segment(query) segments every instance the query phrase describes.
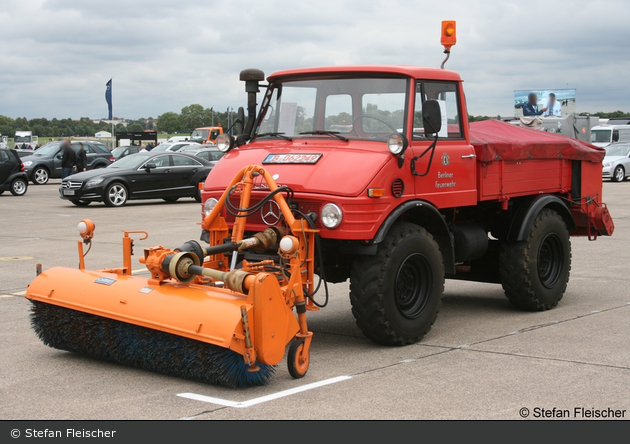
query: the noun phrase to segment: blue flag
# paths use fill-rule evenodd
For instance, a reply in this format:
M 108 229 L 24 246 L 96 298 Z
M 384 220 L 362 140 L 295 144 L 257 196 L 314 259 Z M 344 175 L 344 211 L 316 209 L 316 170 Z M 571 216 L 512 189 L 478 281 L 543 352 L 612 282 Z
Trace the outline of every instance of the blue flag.
M 108 120 L 113 120 L 112 109 L 112 79 L 111 79 L 107 82 L 106 86 L 106 88 L 105 97 L 108 105 L 109 115 Z

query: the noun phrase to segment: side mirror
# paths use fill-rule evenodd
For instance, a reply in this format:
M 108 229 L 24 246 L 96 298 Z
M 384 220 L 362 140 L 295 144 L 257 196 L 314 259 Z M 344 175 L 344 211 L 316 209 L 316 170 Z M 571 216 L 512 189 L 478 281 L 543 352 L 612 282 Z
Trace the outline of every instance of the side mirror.
M 423 104 L 422 108 L 423 124 L 424 129 L 426 134 L 436 134 L 440 132 L 441 128 L 442 121 L 441 114 L 441 109 L 438 100 L 426 100 Z
M 60 153 L 55 156 L 57 158 L 55 159 L 61 160 L 62 158 L 62 154 Z
M 237 120 L 235 124 L 236 134 L 242 134 L 244 130 L 245 114 L 243 106 L 238 108 L 237 116 Z
M 151 169 L 155 169 L 156 168 L 156 164 L 152 162 L 150 162 L 145 165 L 145 170 L 147 173 L 150 172 Z

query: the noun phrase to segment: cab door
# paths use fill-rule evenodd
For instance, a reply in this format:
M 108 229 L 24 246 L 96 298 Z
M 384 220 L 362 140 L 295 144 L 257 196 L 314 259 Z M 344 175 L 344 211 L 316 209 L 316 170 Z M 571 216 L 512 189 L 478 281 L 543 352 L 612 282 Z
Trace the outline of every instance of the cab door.
M 415 159 L 413 171 L 416 197 L 431 202 L 439 208 L 448 208 L 473 205 L 477 204 L 476 177 L 476 157 L 474 149 L 465 139 L 461 117 L 462 103 L 458 82 L 425 81 L 417 81 L 415 87 L 415 104 L 413 128 L 409 151 L 406 157 Z M 426 133 L 422 122 L 422 104 L 427 100 L 438 100 L 442 114 L 442 127 L 437 136 L 437 143 L 432 147 L 436 139 L 435 134 Z

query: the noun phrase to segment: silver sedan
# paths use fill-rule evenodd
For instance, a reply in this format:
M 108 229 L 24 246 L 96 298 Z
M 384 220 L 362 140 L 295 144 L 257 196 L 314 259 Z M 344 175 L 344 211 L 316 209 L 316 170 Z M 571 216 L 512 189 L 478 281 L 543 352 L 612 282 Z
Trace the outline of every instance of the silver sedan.
M 603 160 L 602 178 L 608 178 L 615 182 L 625 181 L 628 176 L 630 176 L 630 143 L 617 143 L 606 146 L 606 154 Z

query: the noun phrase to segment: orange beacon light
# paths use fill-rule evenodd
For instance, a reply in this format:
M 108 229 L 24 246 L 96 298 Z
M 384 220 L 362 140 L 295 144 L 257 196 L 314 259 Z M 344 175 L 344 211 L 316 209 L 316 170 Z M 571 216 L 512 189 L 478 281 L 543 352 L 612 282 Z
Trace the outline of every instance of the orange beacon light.
M 445 51 L 449 51 L 452 46 L 456 44 L 456 22 L 452 20 L 442 21 L 441 43 L 444 47 Z

